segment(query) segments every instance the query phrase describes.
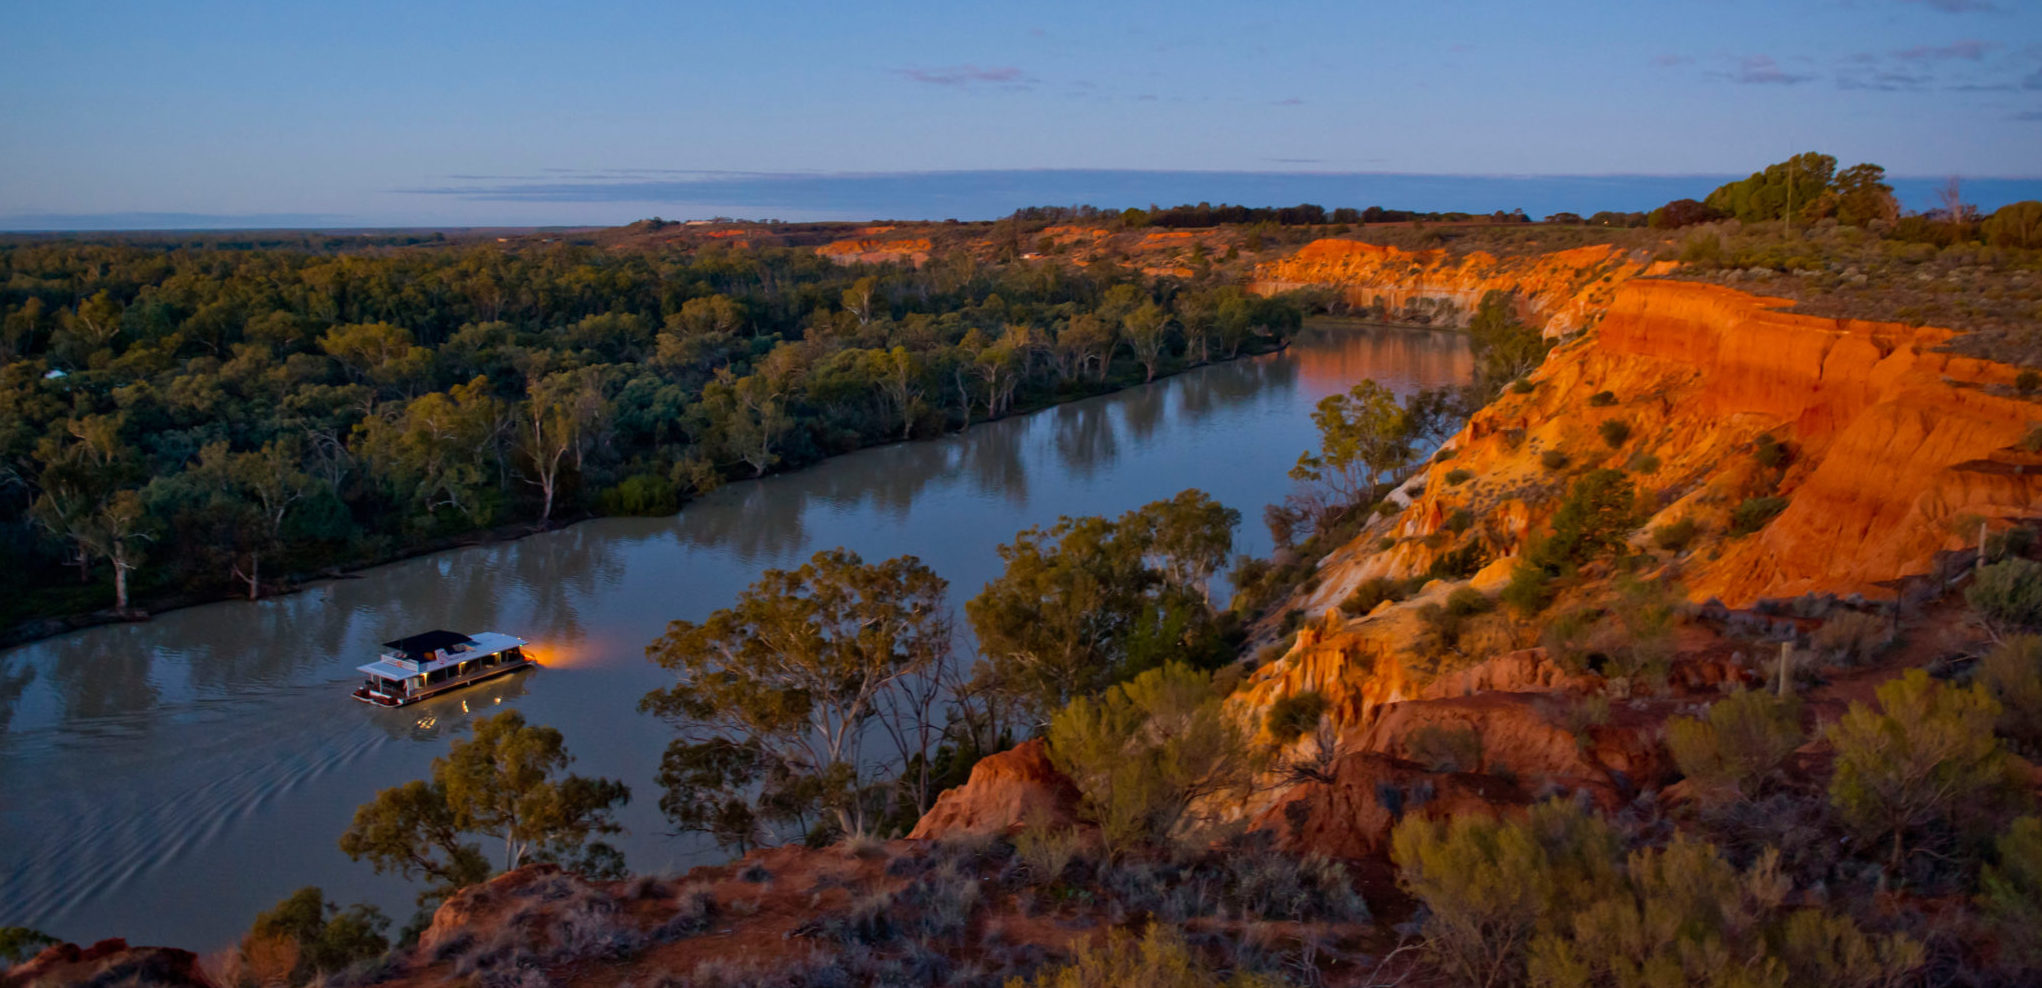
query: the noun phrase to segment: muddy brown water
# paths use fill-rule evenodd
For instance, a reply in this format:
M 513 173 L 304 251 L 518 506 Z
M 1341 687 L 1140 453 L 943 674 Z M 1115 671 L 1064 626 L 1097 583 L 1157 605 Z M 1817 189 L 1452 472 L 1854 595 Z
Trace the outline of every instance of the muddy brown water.
M 207 951 L 228 944 L 260 911 L 301 886 L 318 885 L 338 901 L 371 900 L 402 923 L 416 888 L 341 855 L 335 842 L 357 806 L 380 789 L 419 777 L 472 718 L 511 707 L 564 733 L 578 772 L 622 778 L 635 790 L 620 844 L 633 871 L 672 871 L 724 858 L 703 840 L 667 834 L 653 777 L 670 730 L 635 707 L 664 677 L 642 654 L 671 618 L 698 619 L 728 603 L 766 567 L 794 567 L 818 549 L 843 545 L 872 560 L 914 553 L 949 581 L 956 610 L 999 570 L 995 547 L 1020 529 L 1068 514 L 1115 514 L 1196 486 L 1243 513 L 1236 550 L 1267 553 L 1261 510 L 1289 490 L 1286 471 L 1315 438 L 1308 414 L 1319 399 L 1367 376 L 1406 391 L 1465 380 L 1473 367 L 1463 335 L 1315 320 L 1287 352 L 1195 370 L 1142 387 L 975 427 L 959 435 L 863 450 L 790 474 L 730 485 L 666 518 L 600 519 L 520 540 L 417 557 L 263 602 L 224 602 L 168 613 L 144 623 L 95 628 L 0 652 L 0 926 L 25 925 L 85 944 L 109 936 Z M 396 711 L 372 708 L 349 698 L 357 665 L 371 660 L 380 641 L 437 627 L 510 632 L 537 641 L 546 666 Z

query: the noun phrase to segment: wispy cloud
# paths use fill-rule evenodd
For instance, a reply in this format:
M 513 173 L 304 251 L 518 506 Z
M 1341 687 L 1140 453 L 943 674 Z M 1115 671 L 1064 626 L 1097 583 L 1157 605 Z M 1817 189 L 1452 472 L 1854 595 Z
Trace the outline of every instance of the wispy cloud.
M 968 64 L 955 66 L 931 68 L 899 68 L 892 70 L 898 76 L 919 83 L 952 87 L 966 87 L 976 85 L 1026 86 L 1036 81 L 1016 66 L 980 66 Z
M 1781 66 L 1772 56 L 1763 54 L 1739 57 L 1736 71 L 1726 74 L 1730 80 L 1742 84 L 1773 85 L 1791 85 L 1813 80 L 1813 75 L 1791 72 Z
M 1978 40 L 1962 40 L 1946 45 L 1919 45 L 1891 52 L 1893 57 L 1904 60 L 1937 60 L 1964 59 L 1974 61 L 1981 60 L 1987 52 L 1998 47 L 1997 43 Z
M 2032 110 L 2015 113 L 2011 115 L 2011 119 L 2019 121 L 2037 122 L 2042 120 L 2042 110 Z

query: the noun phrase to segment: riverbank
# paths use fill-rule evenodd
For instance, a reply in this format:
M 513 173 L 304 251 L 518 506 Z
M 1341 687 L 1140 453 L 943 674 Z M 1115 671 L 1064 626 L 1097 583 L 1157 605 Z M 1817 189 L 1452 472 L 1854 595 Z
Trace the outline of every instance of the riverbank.
M 258 600 L 289 595 L 330 580 L 351 578 L 363 570 L 445 551 L 512 541 L 597 518 L 622 517 L 583 509 L 557 518 L 550 525 L 520 522 L 396 542 L 389 551 L 357 557 L 319 569 L 288 574 L 275 583 L 265 583 Z M 137 588 L 125 613 L 111 607 L 18 619 L 0 628 L 0 650 L 93 627 L 147 621 L 157 615 L 204 604 L 249 599 L 243 583 L 224 582 L 217 587 L 156 592 Z M 1183 362 L 1160 369 L 1154 379 L 1146 379 L 1138 365 L 1120 364 L 1101 381 L 1075 381 L 1080 387 L 1062 390 L 1048 400 L 1020 401 L 997 418 L 974 418 L 957 430 L 910 438 L 907 442 L 924 442 L 1064 404 L 1140 387 L 1194 370 L 1282 351 L 1291 344 L 1288 335 L 1259 336 L 1232 355 L 1197 363 Z M 775 465 L 760 477 L 793 473 L 853 452 L 903 442 L 897 438 L 882 438 L 831 454 L 794 463 Z M 61 598 L 72 598 L 89 591 L 111 599 L 112 579 L 108 577 L 62 589 Z M 759 478 L 755 477 L 724 478 L 727 483 Z M 683 507 L 695 497 L 683 495 Z

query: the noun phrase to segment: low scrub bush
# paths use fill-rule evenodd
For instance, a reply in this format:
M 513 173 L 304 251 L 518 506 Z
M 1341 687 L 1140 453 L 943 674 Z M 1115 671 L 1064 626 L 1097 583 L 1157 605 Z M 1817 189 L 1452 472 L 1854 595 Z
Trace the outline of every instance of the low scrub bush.
M 1898 875 L 1912 847 L 1948 857 L 1958 836 L 1991 821 L 1993 808 L 2012 799 L 2019 788 L 2010 759 L 1993 731 L 2001 707 L 1982 691 L 1946 686 L 1918 668 L 1877 688 L 1878 710 L 1856 702 L 1825 734 L 1835 750 L 1835 767 L 1829 789 L 1830 800 L 1844 821 L 1874 847 L 1887 847 L 1887 868 Z
M 1611 391 L 1603 390 L 1592 395 L 1589 399 L 1588 404 L 1593 407 L 1604 407 L 1614 405 L 1617 397 Z
M 1363 582 L 1339 605 L 1342 612 L 1356 617 L 1368 614 L 1384 601 L 1401 601 L 1408 597 L 1409 589 L 1404 582 L 1384 577 L 1375 577 Z
M 1499 599 L 1521 616 L 1528 617 L 1544 610 L 1552 601 L 1555 595 L 1551 577 L 1541 567 L 1520 563 L 1512 569 L 1510 581 L 1499 594 Z
M 1052 717 L 1047 732 L 1052 761 L 1073 781 L 1110 851 L 1168 837 L 1194 822 L 1191 810 L 1203 797 L 1245 789 L 1260 767 L 1260 754 L 1249 746 L 1235 722 L 1223 713 L 1207 674 L 1177 663 L 1146 671 L 1094 698 L 1078 698 Z
M 1032 884 L 1047 885 L 1060 881 L 1066 870 L 1082 849 L 1082 837 L 1075 828 L 1029 824 L 1015 836 L 1015 852 Z
M 1683 551 L 1693 540 L 1700 528 L 1692 518 L 1684 518 L 1655 528 L 1651 532 L 1653 544 L 1661 550 L 1673 552 Z
M 1544 451 L 1540 457 L 1540 463 L 1545 469 L 1557 471 L 1563 469 L 1569 465 L 1570 461 L 1565 453 L 1556 449 Z
M 1788 499 L 1780 496 L 1767 496 L 1747 499 L 1734 508 L 1731 515 L 1730 534 L 1734 536 L 1748 535 L 1761 529 L 1788 506 Z
M 606 515 L 663 516 L 674 514 L 680 508 L 680 492 L 671 480 L 663 476 L 648 474 L 638 474 L 626 478 L 615 486 L 602 491 L 597 500 L 599 509 Z
M 1613 448 L 1622 446 L 1632 435 L 1632 427 L 1626 422 L 1617 418 L 1603 421 L 1598 427 L 1598 433 L 1607 445 Z
M 1997 724 L 1998 731 L 2026 755 L 2042 754 L 2042 636 L 2023 634 L 2010 637 L 1987 652 L 1977 670 L 1978 682 L 2000 703 L 2001 711 Z
M 1430 563 L 1424 576 L 1419 582 L 1420 587 L 1426 581 L 1435 579 L 1450 580 L 1465 579 L 1474 575 L 1488 562 L 1488 554 L 1479 540 L 1470 540 L 1457 548 L 1441 554 Z
M 1457 486 L 1475 477 L 1473 472 L 1463 468 L 1457 468 L 1448 472 L 1444 478 L 1446 484 L 1450 486 Z
M 1997 634 L 2005 635 L 2023 631 L 2042 630 L 2042 564 L 2025 558 L 2015 557 L 1982 568 L 1965 594 L 1966 600 L 1983 621 Z
M 258 915 L 239 947 L 245 969 L 270 976 L 287 975 L 292 983 L 301 983 L 317 974 L 336 974 L 355 964 L 381 956 L 390 946 L 383 933 L 389 920 L 373 906 L 358 904 L 344 909 L 326 900 L 320 888 L 307 886 Z
M 1789 446 L 1768 433 L 1760 435 L 1755 442 L 1753 453 L 1754 458 L 1760 465 L 1770 469 L 1779 469 L 1785 467 L 1791 460 L 1792 454 Z
M 1242 988 L 1280 988 L 1284 983 L 1278 978 L 1242 971 L 1225 977 L 1206 965 L 1186 946 L 1181 934 L 1163 923 L 1152 924 L 1140 940 L 1121 930 L 1112 930 L 1102 944 L 1081 943 L 1066 964 L 1040 972 L 1031 980 L 1013 979 L 1007 988 Z
M 1675 717 L 1666 724 L 1666 745 L 1699 799 L 1754 798 L 1774 777 L 1787 758 L 1806 738 L 1801 726 L 1801 704 L 1797 697 L 1777 697 L 1765 692 L 1738 692 L 1712 704 L 1702 718 Z
M 1878 615 L 1856 611 L 1845 611 L 1829 618 L 1811 636 L 1811 647 L 1826 660 L 1841 667 L 1850 668 L 1870 660 L 1893 643 L 1891 621 Z
M 2042 820 L 2031 815 L 2016 819 L 1997 839 L 1995 861 L 1982 868 L 1978 901 L 1988 925 L 1994 933 L 2000 948 L 1999 966 L 2015 973 L 2042 974 L 2042 938 L 2035 935 L 2042 930 Z
M 1317 691 L 1305 691 L 1281 698 L 1272 705 L 1266 716 L 1265 725 L 1270 734 L 1281 744 L 1287 744 L 1318 727 L 1328 705 L 1324 695 Z

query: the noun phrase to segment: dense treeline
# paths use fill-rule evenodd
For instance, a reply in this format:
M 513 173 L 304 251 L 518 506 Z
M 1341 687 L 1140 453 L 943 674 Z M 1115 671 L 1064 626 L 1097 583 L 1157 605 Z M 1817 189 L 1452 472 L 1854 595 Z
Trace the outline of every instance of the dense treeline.
M 1027 207 L 1015 211 L 1009 218 L 1017 222 L 1103 224 L 1132 227 L 1203 228 L 1226 225 L 1304 226 L 1424 221 L 1429 222 L 1456 222 L 1484 218 L 1499 222 L 1529 222 L 1522 210 L 1484 214 L 1412 211 L 1373 206 L 1362 209 L 1343 207 L 1331 209 L 1309 203 L 1283 207 L 1257 207 L 1203 202 L 1166 207 L 1107 209 L 1091 206 L 1051 206 Z
M 301 573 L 373 560 L 479 529 L 585 512 L 668 512 L 693 491 L 886 440 L 927 434 L 1280 343 L 1301 316 L 1294 304 L 1250 296 L 1233 286 L 1151 281 L 1113 266 L 987 265 L 958 252 L 916 269 L 847 270 L 799 249 L 604 251 L 591 247 L 389 246 L 353 251 L 57 241 L 0 245 L 0 564 L 18 589 L 0 614 L 5 620 L 127 606 L 135 594 L 249 592 Z

